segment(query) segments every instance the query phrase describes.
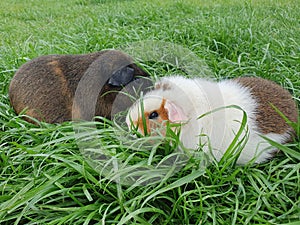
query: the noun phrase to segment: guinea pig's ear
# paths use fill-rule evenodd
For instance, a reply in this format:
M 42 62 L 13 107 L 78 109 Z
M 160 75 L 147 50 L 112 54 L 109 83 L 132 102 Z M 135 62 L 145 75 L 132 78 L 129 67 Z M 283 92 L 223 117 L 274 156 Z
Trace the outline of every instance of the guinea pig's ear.
M 167 111 L 168 113 L 168 117 L 169 121 L 174 122 L 182 122 L 187 120 L 188 119 L 187 117 L 181 108 L 171 101 L 170 100 L 166 100 L 164 107 Z

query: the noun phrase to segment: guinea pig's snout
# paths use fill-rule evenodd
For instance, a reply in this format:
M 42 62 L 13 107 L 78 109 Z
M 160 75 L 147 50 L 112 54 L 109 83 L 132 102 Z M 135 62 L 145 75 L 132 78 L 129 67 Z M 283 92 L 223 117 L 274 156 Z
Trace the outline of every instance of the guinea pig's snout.
M 136 131 L 142 135 L 145 136 L 149 135 L 154 136 L 158 134 L 160 134 L 165 135 L 166 123 L 166 121 L 163 121 L 160 117 L 159 113 L 156 111 L 154 111 L 150 113 L 146 113 L 142 116 L 141 116 L 135 121 L 130 120 L 128 116 L 126 121 L 128 126 L 130 130 Z
M 143 116 L 144 117 L 139 116 L 137 120 L 133 120 L 133 119 L 129 114 L 126 118 L 126 122 L 128 127 L 131 131 L 135 131 L 143 135 L 144 136 L 148 134 L 150 134 L 150 129 L 149 120 Z
M 126 85 L 131 82 L 134 78 L 134 69 L 129 67 L 130 66 L 126 66 L 119 70 L 114 72 L 111 77 L 108 81 L 108 84 L 115 87 L 121 87 Z

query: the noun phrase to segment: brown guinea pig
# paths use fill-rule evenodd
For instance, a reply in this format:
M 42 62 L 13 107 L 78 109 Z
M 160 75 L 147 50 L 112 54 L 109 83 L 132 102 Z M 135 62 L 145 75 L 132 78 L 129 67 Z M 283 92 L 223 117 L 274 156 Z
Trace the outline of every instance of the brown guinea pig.
M 128 85 L 127 91 L 131 94 L 136 90 L 144 90 L 152 85 L 152 82 L 148 79 L 149 75 L 135 64 L 129 56 L 119 51 L 113 50 L 105 50 L 98 52 L 89 54 L 73 55 L 52 55 L 42 56 L 32 60 L 22 65 L 16 73 L 11 81 L 9 89 L 9 95 L 11 104 L 18 115 L 23 111 L 29 116 L 41 121 L 52 123 L 59 123 L 75 119 L 92 120 L 94 116 L 101 116 L 110 119 L 112 115 L 112 109 L 115 98 L 118 96 L 120 90 Z M 128 96 L 124 95 L 120 98 L 122 103 L 114 107 L 114 113 L 124 110 L 132 104 Z M 24 118 L 30 122 L 34 122 L 27 117 Z

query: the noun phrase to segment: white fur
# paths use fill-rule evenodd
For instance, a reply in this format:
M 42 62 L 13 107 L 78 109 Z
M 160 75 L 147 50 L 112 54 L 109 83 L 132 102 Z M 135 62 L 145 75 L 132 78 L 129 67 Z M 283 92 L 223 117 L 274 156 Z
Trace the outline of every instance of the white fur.
M 275 149 L 266 141 L 260 135 L 258 126 L 256 123 L 255 116 L 257 105 L 249 90 L 233 80 L 228 80 L 219 82 L 215 82 L 202 79 L 190 79 L 178 76 L 174 76 L 164 78 L 156 84 L 165 87 L 165 89 L 156 89 L 146 94 L 143 99 L 144 109 L 145 112 L 150 112 L 160 107 L 162 102 L 162 98 L 172 101 L 182 109 L 188 120 L 181 128 L 181 134 L 180 138 L 184 146 L 191 149 L 196 149 L 201 145 L 206 152 L 211 150 L 214 157 L 218 160 L 220 160 L 236 135 L 240 127 L 243 116 L 243 111 L 235 108 L 224 108 L 198 119 L 198 117 L 215 109 L 227 106 L 234 105 L 241 107 L 246 112 L 247 116 L 248 140 L 237 162 L 242 165 L 253 159 L 257 164 L 263 162 L 270 158 L 271 154 Z M 130 124 L 129 118 L 136 122 L 140 116 L 139 107 L 141 103 L 137 103 L 130 108 L 127 118 L 127 123 Z M 284 134 L 275 134 L 271 133 L 264 136 L 282 144 L 289 137 L 288 133 Z M 246 135 L 245 129 L 239 139 Z

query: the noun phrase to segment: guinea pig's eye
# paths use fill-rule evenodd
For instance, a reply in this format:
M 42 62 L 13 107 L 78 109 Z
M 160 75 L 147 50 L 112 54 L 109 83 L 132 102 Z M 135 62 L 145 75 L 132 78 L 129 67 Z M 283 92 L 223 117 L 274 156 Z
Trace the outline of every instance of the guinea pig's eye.
M 156 111 L 152 111 L 154 112 L 150 113 L 149 117 L 147 118 L 151 119 L 155 119 L 159 116 L 157 112 Z

